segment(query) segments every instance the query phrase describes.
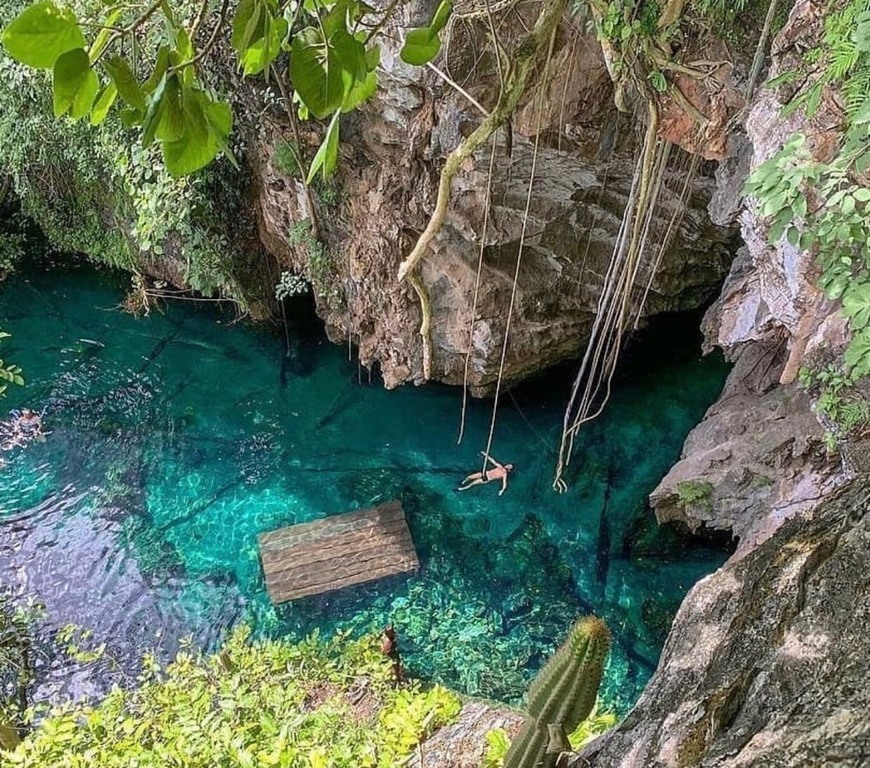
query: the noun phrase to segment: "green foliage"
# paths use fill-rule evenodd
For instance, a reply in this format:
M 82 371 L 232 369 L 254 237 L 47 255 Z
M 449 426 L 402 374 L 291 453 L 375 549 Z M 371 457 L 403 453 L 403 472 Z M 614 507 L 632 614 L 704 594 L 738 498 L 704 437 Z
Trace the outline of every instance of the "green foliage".
M 589 716 L 582 721 L 568 737 L 571 749 L 578 752 L 586 745 L 615 726 L 618 720 L 616 713 L 600 710 L 600 702 L 596 702 L 595 706 Z M 510 739 L 504 729 L 496 728 L 486 733 L 487 747 L 481 768 L 503 768 L 505 759 L 510 747 Z
M 23 256 L 26 239 L 23 233 L 19 232 L 8 232 L 0 231 L 0 280 L 12 272 L 17 264 Z
M 335 300 L 339 298 L 340 294 L 334 283 L 334 265 L 327 247 L 321 242 L 314 238 L 310 223 L 307 219 L 295 224 L 288 233 L 288 243 L 292 246 L 301 248 L 305 256 L 305 275 L 314 288 L 318 295 L 328 300 Z
M 853 365 L 849 374 L 836 365 L 829 365 L 817 371 L 804 367 L 800 372 L 800 380 L 803 386 L 814 395 L 816 411 L 822 416 L 827 429 L 826 440 L 829 451 L 833 452 L 839 443 L 850 436 L 866 431 L 870 424 L 870 403 L 857 387 L 859 380 Z
M 27 689 L 33 679 L 36 659 L 32 645 L 32 629 L 43 613 L 43 607 L 33 602 L 13 606 L 4 596 L 0 596 L 0 749 L 12 747 L 18 740 L 17 727 L 24 722 L 25 711 L 28 705 Z M 4 727 L 13 727 L 11 733 L 3 731 Z
M 275 297 L 278 301 L 282 301 L 287 298 L 304 294 L 308 289 L 309 285 L 307 280 L 300 276 L 284 270 L 275 289 Z
M 146 149 L 131 140 L 117 113 L 109 112 L 97 127 L 63 118 L 55 121 L 51 116 L 53 97 L 50 73 L 24 66 L 0 56 L 0 150 L 0 166 L 10 175 L 23 212 L 36 221 L 54 247 L 62 251 L 86 253 L 96 262 L 135 271 L 143 259 L 159 265 L 164 260 L 169 271 L 184 274 L 187 283 L 206 295 L 230 298 L 245 304 L 238 276 L 248 267 L 248 255 L 238 247 L 238 222 L 228 215 L 242 204 L 238 190 L 242 180 L 225 161 L 216 163 L 194 177 L 175 178 L 167 171 L 157 141 Z M 100 62 L 110 73 L 124 103 L 146 105 L 144 91 L 125 59 L 107 54 Z M 98 0 L 74 0 L 69 7 L 89 24 L 104 8 Z M 21 0 L 0 6 L 0 26 L 4 26 L 26 4 Z M 140 56 L 156 56 L 163 32 L 154 38 L 141 38 Z M 0 237 L 0 271 L 4 270 L 4 242 L 8 242 L 10 255 L 17 255 L 20 239 L 4 240 Z M 192 0 L 175 3 L 187 19 L 200 4 Z
M 282 52 L 289 52 L 289 77 L 302 117 L 331 118 L 324 141 L 305 177 L 310 180 L 319 170 L 327 177 L 337 164 L 340 115 L 356 108 L 375 94 L 380 50 L 376 41 L 396 4 L 379 12 L 362 0 L 334 0 L 297 3 L 290 0 L 239 0 L 230 19 L 228 2 L 217 8 L 189 0 L 114 5 L 96 0 L 42 0 L 23 9 L 4 29 L 1 40 L 9 56 L 28 67 L 52 70 L 54 113 L 80 119 L 89 116 L 91 125 L 101 125 L 120 96 L 120 117 L 125 127 L 139 129 L 143 149 L 158 142 L 166 170 L 176 177 L 191 174 L 211 163 L 221 153 L 234 163 L 229 141 L 234 119 L 228 103 L 219 99 L 203 79 L 202 65 L 223 33 L 228 33 L 243 75 L 284 76 L 274 65 Z M 428 46 L 436 43 L 452 9 L 448 0 L 444 0 L 428 28 L 412 31 L 408 49 L 413 50 L 415 36 L 425 32 Z
M 693 6 L 695 11 L 701 15 L 718 21 L 721 23 L 733 23 L 737 18 L 741 14 L 752 4 L 752 0 L 694 0 Z
M 12 59 L 31 67 L 52 69 L 54 114 L 59 117 L 68 113 L 75 121 L 92 113 L 91 122 L 97 124 L 104 120 L 116 93 L 129 105 L 123 114 L 126 126 L 141 126 L 144 147 L 156 138 L 160 141 L 167 170 L 174 175 L 185 175 L 208 165 L 221 150 L 229 155 L 227 144 L 232 124 L 232 115 L 228 105 L 218 101 L 196 81 L 192 43 L 187 32 L 178 22 L 168 3 L 147 8 L 107 9 L 102 25 L 120 30 L 108 36 L 97 35 L 90 45 L 86 41 L 77 15 L 70 7 L 60 7 L 51 0 L 44 0 L 28 7 L 5 28 L 1 41 Z M 143 83 L 137 80 L 143 74 L 124 64 L 118 53 L 128 36 L 135 36 L 159 8 L 162 12 L 166 30 L 162 56 L 158 54 Z M 99 61 L 110 51 L 114 54 L 102 68 L 104 95 L 97 101 L 101 86 Z M 148 58 L 132 59 L 138 69 L 152 64 Z
M 867 175 L 870 165 L 870 90 L 864 86 L 870 81 L 870 0 L 851 0 L 825 18 L 825 47 L 812 56 L 813 65 L 823 72 L 794 98 L 788 109 L 804 108 L 810 117 L 817 111 L 825 87 L 835 86 L 848 96 L 847 120 L 838 154 L 829 162 L 817 162 L 807 148 L 805 136 L 799 134 L 792 137 L 778 153 L 756 169 L 746 184 L 746 193 L 757 198 L 760 214 L 770 220 L 769 241 L 777 244 L 784 236 L 790 244 L 803 250 L 815 250 L 820 271 L 820 286 L 831 300 L 841 299 L 854 336 L 844 355 L 849 376 L 856 378 L 870 374 L 870 188 Z
M 404 45 L 400 53 L 402 60 L 409 64 L 417 66 L 423 66 L 433 60 L 439 53 L 441 46 L 440 34 L 449 20 L 452 10 L 452 0 L 441 0 L 433 15 L 433 19 L 427 27 L 411 29 L 406 33 Z
M 486 750 L 481 768 L 501 768 L 504 764 L 504 760 L 510 746 L 510 740 L 505 730 L 501 728 L 497 728 L 487 732 L 485 737 L 487 744 Z
M 55 708 L 13 752 L 0 754 L 0 766 L 50 765 L 56 768 L 101 768 L 169 765 L 186 768 L 277 766 L 284 768 L 386 768 L 400 764 L 428 734 L 455 718 L 461 705 L 456 697 L 438 685 L 425 691 L 416 685 L 395 690 L 389 661 L 383 657 L 373 638 L 355 642 L 341 636 L 324 643 L 313 637 L 295 645 L 281 641 L 250 644 L 247 629 L 236 631 L 217 655 L 205 657 L 185 649 L 163 670 L 153 656 L 146 656 L 137 687 L 130 690 L 115 689 L 99 704 L 82 703 Z
M 337 205 L 342 201 L 344 194 L 340 182 L 334 177 L 326 179 L 317 178 L 312 185 L 313 190 L 316 198 L 321 205 L 325 207 L 329 207 Z
M 680 503 L 684 508 L 689 509 L 695 507 L 705 509 L 709 509 L 711 505 L 711 498 L 713 487 L 711 483 L 704 481 L 692 480 L 682 481 L 677 483 L 676 488 L 677 496 Z
M 596 738 L 614 727 L 618 721 L 616 713 L 601 709 L 599 700 L 597 701 L 592 711 L 577 727 L 568 737 L 573 750 L 578 751 Z
M 298 147 L 286 141 L 281 141 L 276 145 L 272 159 L 273 164 L 275 168 L 286 176 L 290 178 L 298 179 L 301 174 L 301 166 Z
M 60 8 L 51 0 L 43 0 L 32 5 L 22 12 L 3 32 L 2 43 L 12 57 L 24 64 L 32 67 L 51 69 L 60 56 L 74 50 L 82 50 L 85 45 L 85 40 L 75 15 L 69 8 Z
M 0 397 L 4 396 L 10 384 L 18 385 L 20 386 L 24 384 L 21 368 L 19 366 L 7 363 L 0 357 Z M 10 334 L 0 330 L 0 341 L 10 337 Z
M 590 715 L 595 705 L 611 641 L 610 633 L 603 621 L 594 617 L 579 620 L 572 628 L 565 642 L 541 670 L 530 687 L 528 695 L 529 718 L 506 754 L 504 764 L 506 768 L 526 768 L 531 765 L 540 768 L 555 768 L 559 754 L 570 749 L 568 734 Z

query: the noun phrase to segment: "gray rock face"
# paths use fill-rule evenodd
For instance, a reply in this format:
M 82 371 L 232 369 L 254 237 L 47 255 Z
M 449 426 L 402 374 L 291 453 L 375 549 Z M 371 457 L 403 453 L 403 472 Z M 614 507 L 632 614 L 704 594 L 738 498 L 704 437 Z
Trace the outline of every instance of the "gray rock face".
M 870 761 L 870 688 L 866 685 L 870 641 L 866 629 L 870 620 L 870 495 L 870 484 L 858 482 L 820 507 L 811 519 L 795 519 L 785 524 L 767 541 L 697 584 L 684 601 L 667 642 L 658 669 L 634 710 L 617 730 L 600 738 L 570 764 L 576 768 L 637 768 L 701 766 L 705 768 L 794 768 L 824 766 L 863 767 Z
M 688 594 L 675 620 L 656 673 L 635 709 L 616 730 L 592 745 L 573 765 L 585 768 L 732 767 L 870 766 L 870 729 L 866 716 L 870 702 L 866 680 L 870 651 L 867 635 L 870 552 L 870 480 L 865 447 L 846 445 L 847 471 L 824 452 L 822 431 L 807 396 L 794 382 L 805 357 L 824 345 L 833 352 L 845 346 L 847 335 L 840 312 L 817 289 L 813 256 L 783 243 L 768 245 L 766 224 L 749 203 L 739 216 L 745 244 L 720 295 L 703 322 L 708 347 L 719 346 L 736 363 L 722 396 L 687 440 L 681 459 L 650 497 L 660 520 L 732 531 L 741 540 L 737 552 L 718 572 L 703 580 Z M 794 132 L 805 132 L 813 155 L 824 161 L 836 145 L 838 121 L 827 102 L 810 121 L 800 111 L 783 121 L 780 110 L 788 95 L 761 88 L 745 125 L 752 154 L 747 164 L 745 147 L 719 174 L 722 193 L 715 198 L 714 220 L 729 220 L 739 206 L 729 198 L 742 184 L 739 177 L 773 155 Z M 826 5 L 819 0 L 798 0 L 784 29 L 775 42 L 770 76 L 777 76 L 820 39 Z
M 516 381 L 564 359 L 579 356 L 593 322 L 601 289 L 635 170 L 636 135 L 630 120 L 615 113 L 611 83 L 598 42 L 566 22 L 558 35 L 550 77 L 544 82 L 538 73 L 513 120 L 512 150 L 508 152 L 505 132 L 499 132 L 489 204 L 487 186 L 490 153 L 487 145 L 457 173 L 446 223 L 420 266 L 420 276 L 429 293 L 432 311 L 433 377 L 446 383 L 463 383 L 466 351 L 471 350 L 469 383 L 478 394 L 491 390 L 497 378 L 520 243 L 536 134 L 541 136 L 505 368 L 505 380 Z M 379 364 L 387 387 L 422 380 L 419 300 L 410 286 L 396 279 L 397 268 L 429 221 L 442 160 L 481 119 L 468 103 L 430 74 L 409 68 L 386 45 L 381 62 L 381 91 L 373 103 L 343 122 L 339 177 L 344 201 L 321 210 L 321 230 L 330 249 L 323 281 L 315 281 L 319 311 L 333 341 L 353 340 L 365 365 Z M 645 315 L 696 308 L 713 294 L 731 263 L 728 242 L 734 230 L 712 225 L 706 209 L 715 185 L 712 178 L 699 175 L 690 187 L 685 216 L 650 288 Z M 299 184 L 283 175 L 274 163 L 274 149 L 282 137 L 276 132 L 259 146 L 261 237 L 286 270 L 311 273 L 310 254 L 287 236 L 296 223 L 311 214 Z M 493 66 L 468 60 L 469 52 L 484 44 L 485 24 L 456 20 L 445 60 L 438 62 L 489 108 L 495 103 Z M 651 237 L 656 243 L 664 235 L 683 190 L 690 160 L 676 149 Z M 506 42 L 517 39 L 532 21 L 536 6 L 528 5 L 498 23 Z M 652 247 L 636 279 L 639 294 L 645 291 L 656 249 Z M 475 287 L 482 242 L 483 263 L 476 308 Z M 540 121 L 534 93 L 547 93 Z M 676 138 L 681 132 L 678 123 L 667 123 Z M 482 223 L 489 212 L 485 238 Z M 690 120 L 684 132 L 695 132 Z
M 524 717 L 521 713 L 511 710 L 495 709 L 480 701 L 468 701 L 464 705 L 456 722 L 436 732 L 431 738 L 424 742 L 409 763 L 410 768 L 479 768 L 486 753 L 487 742 L 486 735 L 489 731 L 499 728 L 503 729 L 512 737 L 520 730 Z
M 783 342 L 758 342 L 743 349 L 720 397 L 685 441 L 682 457 L 649 497 L 660 523 L 677 521 L 694 530 L 703 527 L 729 531 L 740 540 L 738 554 L 756 547 L 787 519 L 810 509 L 841 483 L 839 470 L 827 459 L 822 428 L 811 409 L 809 399 L 796 383 L 783 387 L 778 382 L 787 354 Z

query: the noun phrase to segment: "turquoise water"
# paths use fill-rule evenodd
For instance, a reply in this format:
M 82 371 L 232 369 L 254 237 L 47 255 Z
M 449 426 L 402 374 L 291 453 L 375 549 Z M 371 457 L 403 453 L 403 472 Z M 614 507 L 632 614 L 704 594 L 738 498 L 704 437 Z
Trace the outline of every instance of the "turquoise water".
M 107 643 L 113 661 L 97 676 L 49 680 L 48 690 L 94 691 L 130 669 L 147 646 L 171 654 L 185 635 L 210 648 L 231 625 L 244 620 L 266 635 L 375 630 L 394 622 L 410 672 L 479 695 L 514 701 L 577 615 L 594 611 L 608 620 L 617 638 L 603 692 L 621 710 L 635 700 L 657 660 L 670 619 L 686 589 L 725 560 L 725 551 L 692 546 L 654 528 L 644 498 L 678 455 L 684 437 L 719 393 L 727 371 L 722 360 L 701 359 L 685 318 L 662 325 L 656 347 L 640 342 L 630 355 L 607 412 L 580 437 L 567 495 L 551 491 L 552 469 L 569 377 L 558 371 L 504 398 L 492 454 L 518 468 L 502 498 L 492 486 L 455 494 L 457 481 L 478 467 L 477 453 L 485 444 L 490 402 L 472 402 L 464 445 L 455 445 L 461 401 L 458 390 L 435 386 L 388 392 L 315 331 L 293 330 L 289 360 L 282 335 L 247 327 L 209 305 L 177 303 L 138 319 L 117 311 L 125 281 L 84 268 L 47 272 L 34 269 L 0 287 L 0 325 L 15 334 L 4 346 L 4 357 L 23 365 L 28 386 L 12 390 L 6 404 L 46 409 L 47 441 L 5 455 L 8 465 L 0 470 L 0 568 L 8 590 L 44 602 L 50 627 L 73 621 Z M 420 573 L 272 608 L 265 594 L 255 538 L 263 531 L 369 505 L 396 497 L 405 505 L 422 564 Z

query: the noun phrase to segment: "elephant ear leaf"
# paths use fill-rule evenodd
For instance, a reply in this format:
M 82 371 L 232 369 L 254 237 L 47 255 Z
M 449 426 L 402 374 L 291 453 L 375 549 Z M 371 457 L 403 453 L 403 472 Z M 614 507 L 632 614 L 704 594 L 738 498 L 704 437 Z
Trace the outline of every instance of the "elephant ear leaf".
M 82 47 L 63 53 L 54 64 L 53 103 L 55 116 L 60 117 L 68 112 L 73 119 L 78 119 L 88 114 L 96 98 L 99 88 L 99 80 L 91 68 L 88 55 Z
M 60 8 L 51 0 L 44 0 L 28 7 L 7 26 L 2 35 L 2 43 L 11 57 L 23 64 L 36 68 L 51 69 L 60 56 L 72 50 L 85 47 L 86 43 L 74 13 L 67 8 Z
M 411 29 L 405 36 L 405 42 L 400 53 L 401 59 L 406 63 L 416 66 L 423 66 L 433 60 L 439 53 L 441 46 L 440 33 L 446 25 L 452 11 L 452 3 L 448 0 L 442 0 L 437 9 L 429 26 L 420 28 Z

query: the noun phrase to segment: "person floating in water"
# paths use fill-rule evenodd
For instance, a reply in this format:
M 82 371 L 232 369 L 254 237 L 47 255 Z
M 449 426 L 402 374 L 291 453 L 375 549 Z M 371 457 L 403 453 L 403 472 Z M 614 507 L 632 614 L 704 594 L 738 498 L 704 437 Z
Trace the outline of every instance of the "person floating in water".
M 21 432 L 26 437 L 39 437 L 42 433 L 42 421 L 41 416 L 31 409 L 25 408 L 18 419 L 17 425 Z
M 495 460 L 484 452 L 480 453 L 487 461 L 493 464 L 493 468 L 470 474 L 463 480 L 457 490 L 463 491 L 475 486 L 485 484 L 497 480 L 501 480 L 502 486 L 498 494 L 500 496 L 504 493 L 507 487 L 508 475 L 512 472 L 514 468 L 513 464 L 502 464 Z

